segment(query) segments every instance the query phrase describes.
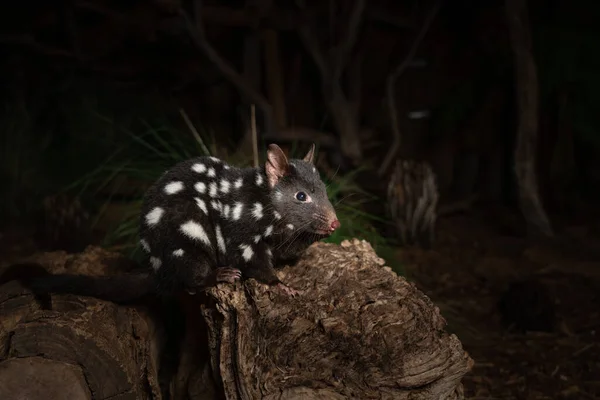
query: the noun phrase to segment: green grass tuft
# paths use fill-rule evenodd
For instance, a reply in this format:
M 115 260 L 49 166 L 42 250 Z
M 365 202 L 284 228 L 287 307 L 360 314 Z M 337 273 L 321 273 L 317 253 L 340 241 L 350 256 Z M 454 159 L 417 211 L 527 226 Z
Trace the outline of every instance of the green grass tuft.
M 189 133 L 179 131 L 164 120 L 161 125 L 155 125 L 141 118 L 137 126 L 141 133 L 135 133 L 133 129 L 118 125 L 108 117 L 98 114 L 98 118 L 121 133 L 119 140 L 114 142 L 114 150 L 105 161 L 81 178 L 71 183 L 66 189 L 74 191 L 88 198 L 104 198 L 103 203 L 99 204 L 99 211 L 95 220 L 95 224 L 106 218 L 108 213 L 115 208 L 115 204 L 120 204 L 119 211 L 121 218 L 109 227 L 103 241 L 103 245 L 125 253 L 135 259 L 139 259 L 138 230 L 139 212 L 143 196 L 148 187 L 169 168 L 180 161 L 200 155 L 210 155 L 208 148 L 202 139 Z M 117 194 L 129 200 L 123 201 L 114 200 Z

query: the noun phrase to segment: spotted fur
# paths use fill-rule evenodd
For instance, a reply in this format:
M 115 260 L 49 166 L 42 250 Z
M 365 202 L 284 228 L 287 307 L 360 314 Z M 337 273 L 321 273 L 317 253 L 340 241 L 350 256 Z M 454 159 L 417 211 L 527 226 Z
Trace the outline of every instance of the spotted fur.
M 326 189 L 313 163 L 314 145 L 304 159 L 288 160 L 278 146 L 270 145 L 266 164 L 259 168 L 236 168 L 214 157 L 199 157 L 179 163 L 164 174 L 150 187 L 145 196 L 140 216 L 140 243 L 161 288 L 170 291 L 182 289 L 195 290 L 207 284 L 212 273 L 220 267 L 231 267 L 241 270 L 244 277 L 257 279 L 268 284 L 280 283 L 273 268 L 280 263 L 292 261 L 310 244 L 330 234 L 339 224 L 334 209 L 327 197 Z M 307 194 L 304 202 L 297 199 L 298 191 Z

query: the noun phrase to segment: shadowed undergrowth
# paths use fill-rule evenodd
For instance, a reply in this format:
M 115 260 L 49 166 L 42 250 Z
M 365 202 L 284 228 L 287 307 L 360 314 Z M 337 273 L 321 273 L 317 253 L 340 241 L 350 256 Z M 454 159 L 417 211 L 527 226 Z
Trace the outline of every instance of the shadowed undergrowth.
M 179 129 L 174 120 L 181 117 L 175 107 L 170 108 L 171 113 L 144 113 L 145 117 L 115 119 L 114 113 L 103 110 L 99 105 L 88 102 L 87 114 L 89 122 L 103 139 L 101 144 L 95 144 L 104 154 L 104 158 L 86 169 L 78 168 L 81 175 L 64 186 L 64 191 L 77 195 L 96 210 L 93 220 L 93 228 L 100 229 L 104 232 L 102 245 L 121 252 L 139 261 L 141 254 L 138 242 L 138 216 L 144 192 L 164 171 L 181 161 L 200 155 L 214 155 L 234 165 L 251 166 L 251 158 L 236 154 L 231 156 L 211 153 L 210 149 L 216 147 L 207 130 L 194 120 L 197 133 Z M 400 267 L 393 259 L 393 243 L 381 235 L 373 226 L 374 221 L 386 221 L 377 216 L 366 213 L 362 210 L 362 204 L 374 197 L 360 188 L 354 181 L 356 171 L 345 175 L 336 175 L 331 179 L 323 178 L 326 183 L 329 197 L 336 208 L 342 227 L 325 241 L 338 243 L 345 239 L 356 237 L 369 241 L 383 258 L 400 272 Z M 258 147 L 262 163 L 265 149 Z
M 108 84 L 77 80 L 60 81 L 53 87 L 20 94 L 6 104 L 0 119 L 2 151 L 0 178 L 6 195 L 2 196 L 2 220 L 20 221 L 25 218 L 34 219 L 45 196 L 62 192 L 79 197 L 92 214 L 92 229 L 100 234 L 103 246 L 119 251 L 138 260 L 141 254 L 138 244 L 138 214 L 144 192 L 163 172 L 178 162 L 200 155 L 209 155 L 217 146 L 212 133 L 197 121 L 192 121 L 198 133 L 192 133 L 183 121 L 176 102 L 159 96 L 133 94 Z M 364 191 L 354 182 L 357 171 L 344 175 L 337 174 L 331 179 L 324 177 L 330 199 L 336 208 L 342 227 L 325 241 L 338 243 L 345 239 L 357 237 L 369 241 L 380 255 L 400 272 L 400 267 L 393 260 L 394 243 L 381 235 L 372 224 L 382 218 L 363 212 L 363 203 L 374 200 L 373 195 Z M 212 154 L 238 166 L 251 166 L 251 156 L 243 154 Z M 259 153 L 263 162 L 266 143 L 259 143 Z M 296 156 L 297 144 L 292 144 L 292 156 Z

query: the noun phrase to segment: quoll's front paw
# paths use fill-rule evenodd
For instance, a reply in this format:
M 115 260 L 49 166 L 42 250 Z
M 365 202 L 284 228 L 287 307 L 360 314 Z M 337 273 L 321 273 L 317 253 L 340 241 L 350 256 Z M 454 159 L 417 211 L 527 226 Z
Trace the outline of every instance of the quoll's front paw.
M 279 283 L 275 286 L 285 294 L 290 296 L 295 297 L 300 294 L 300 292 L 288 286 L 283 283 Z
M 232 284 L 237 281 L 241 279 L 242 274 L 240 270 L 235 268 L 229 267 L 222 267 L 217 270 L 216 275 L 216 280 L 218 283 L 223 282 L 230 283 Z

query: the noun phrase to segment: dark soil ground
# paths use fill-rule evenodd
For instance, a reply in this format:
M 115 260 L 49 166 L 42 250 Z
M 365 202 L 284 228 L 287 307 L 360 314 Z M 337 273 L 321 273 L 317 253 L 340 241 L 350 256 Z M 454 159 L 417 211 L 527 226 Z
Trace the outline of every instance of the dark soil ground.
M 570 242 L 559 241 L 534 243 L 516 232 L 500 234 L 503 229 L 492 227 L 480 216 L 455 216 L 439 220 L 437 242 L 432 250 L 406 249 L 398 251 L 408 278 L 412 280 L 438 304 L 449 325 L 449 329 L 457 335 L 475 362 L 472 372 L 464 378 L 466 396 L 470 399 L 600 399 L 600 236 L 584 225 L 566 227 Z M 37 251 L 35 244 L 26 230 L 14 230 L 0 233 L 0 252 L 4 264 Z M 519 292 L 513 291 L 510 297 L 517 306 L 508 309 L 511 316 L 504 324 L 497 304 L 510 284 L 527 279 L 531 282 Z M 521 318 L 528 324 L 538 323 L 542 328 L 553 321 L 547 315 L 556 317 L 553 325 L 545 331 L 523 333 L 510 324 L 510 320 Z
M 464 347 L 475 361 L 474 369 L 464 380 L 466 397 L 472 399 L 600 399 L 600 238 L 584 225 L 566 227 L 570 244 L 560 241 L 534 243 L 520 235 L 499 234 L 497 229 L 472 218 L 458 216 L 441 220 L 438 225 L 438 239 L 434 250 L 405 249 L 399 252 L 406 266 L 408 278 L 412 280 L 438 304 L 452 331 L 461 339 Z M 548 315 L 555 317 L 554 326 L 547 327 L 546 331 L 520 331 L 514 322 L 520 318 L 529 325 L 537 323 L 542 327 L 553 320 Z M 505 312 L 499 312 L 499 300 L 504 296 L 515 303 Z M 521 290 L 507 291 L 512 282 L 529 281 Z M 508 315 L 507 321 L 503 321 L 502 315 Z

